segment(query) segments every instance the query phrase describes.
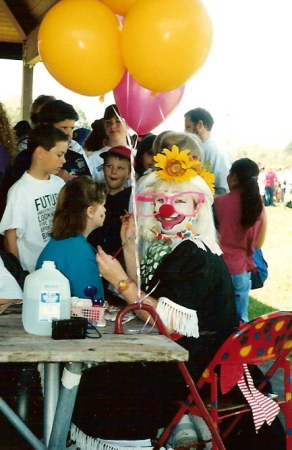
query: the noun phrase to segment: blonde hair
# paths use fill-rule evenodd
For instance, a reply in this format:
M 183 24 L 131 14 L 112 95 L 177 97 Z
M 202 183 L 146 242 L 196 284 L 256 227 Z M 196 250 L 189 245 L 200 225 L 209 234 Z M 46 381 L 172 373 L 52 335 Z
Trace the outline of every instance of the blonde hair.
M 162 152 L 164 148 L 171 150 L 172 146 L 175 145 L 181 150 L 190 150 L 189 155 L 196 157 L 199 161 L 203 161 L 203 150 L 201 146 L 201 141 L 197 135 L 189 133 L 183 132 L 166 131 L 159 134 L 155 139 L 153 143 L 153 154 L 155 155 Z
M 3 104 L 0 101 L 0 145 L 6 147 L 10 155 L 11 160 L 15 155 L 16 151 L 16 140 L 14 132 L 12 128 L 5 108 Z

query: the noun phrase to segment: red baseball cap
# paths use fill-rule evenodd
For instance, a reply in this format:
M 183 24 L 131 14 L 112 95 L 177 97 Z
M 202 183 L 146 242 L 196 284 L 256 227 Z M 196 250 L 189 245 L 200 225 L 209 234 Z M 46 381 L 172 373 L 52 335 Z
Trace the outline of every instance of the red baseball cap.
M 121 156 L 130 160 L 131 158 L 131 151 L 128 147 L 124 146 L 114 146 L 116 147 L 111 147 L 109 150 L 102 153 L 100 155 L 103 159 L 107 157 L 107 155 L 114 155 Z

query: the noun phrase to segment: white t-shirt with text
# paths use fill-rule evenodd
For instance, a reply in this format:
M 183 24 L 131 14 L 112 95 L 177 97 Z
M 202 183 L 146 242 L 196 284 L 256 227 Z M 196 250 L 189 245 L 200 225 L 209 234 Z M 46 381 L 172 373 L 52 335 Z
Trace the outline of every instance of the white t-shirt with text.
M 4 234 L 5 230 L 16 229 L 17 243 L 21 264 L 24 269 L 30 272 L 34 271 L 38 257 L 44 247 L 50 238 L 49 234 L 51 230 L 52 220 L 55 210 L 58 194 L 60 190 L 65 183 L 59 176 L 51 175 L 49 180 L 40 180 L 33 177 L 26 172 L 9 190 L 6 208 L 0 224 L 0 233 Z

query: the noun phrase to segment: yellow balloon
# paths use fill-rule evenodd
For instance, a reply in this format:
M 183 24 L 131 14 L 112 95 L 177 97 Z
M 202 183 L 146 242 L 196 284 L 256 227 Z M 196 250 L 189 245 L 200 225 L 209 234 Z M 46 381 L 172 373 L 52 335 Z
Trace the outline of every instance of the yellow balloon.
M 138 0 L 129 11 L 124 21 L 122 33 L 122 52 L 125 65 L 132 76 L 140 85 L 149 90 L 160 92 L 176 89 L 183 84 L 203 65 L 210 51 L 213 33 L 211 20 L 204 6 L 200 0 Z
M 114 13 L 122 16 L 126 16 L 129 10 L 134 4 L 138 0 L 102 0 L 104 4 L 106 4 Z
M 38 37 L 39 53 L 44 64 L 53 77 L 61 84 L 74 92 L 88 96 L 94 96 L 103 95 L 116 87 L 123 75 L 125 68 L 121 53 L 121 33 L 119 21 L 116 16 L 107 6 L 96 0 L 62 0 L 56 4 L 48 11 L 41 24 Z

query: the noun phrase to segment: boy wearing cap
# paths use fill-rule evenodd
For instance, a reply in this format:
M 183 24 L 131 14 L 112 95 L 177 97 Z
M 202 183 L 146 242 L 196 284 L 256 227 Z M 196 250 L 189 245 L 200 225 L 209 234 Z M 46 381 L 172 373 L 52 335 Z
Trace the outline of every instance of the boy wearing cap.
M 101 154 L 104 161 L 103 168 L 104 177 L 109 189 L 109 193 L 107 197 L 105 205 L 106 211 L 106 216 L 103 226 L 93 231 L 88 237 L 88 241 L 95 249 L 98 244 L 109 254 L 114 255 L 122 245 L 120 235 L 121 221 L 120 217 L 124 215 L 128 210 L 129 201 L 131 193 L 131 187 L 124 187 L 131 175 L 131 150 L 124 146 L 116 146 Z M 118 257 L 122 259 L 122 251 Z

